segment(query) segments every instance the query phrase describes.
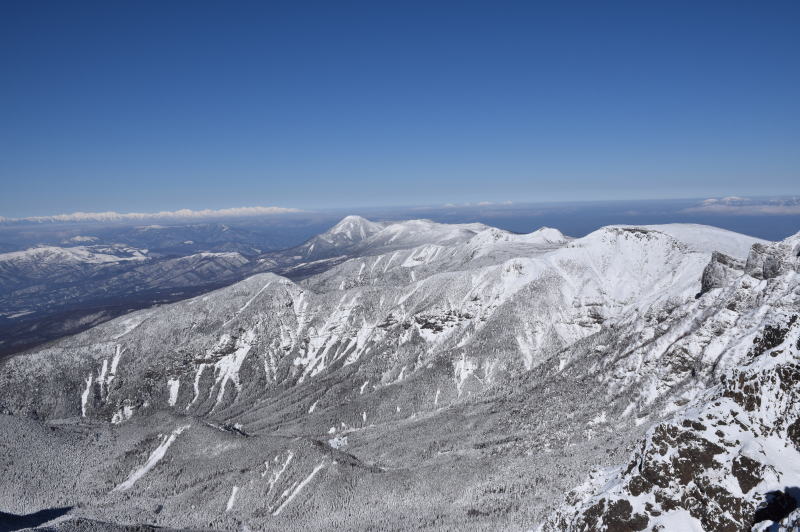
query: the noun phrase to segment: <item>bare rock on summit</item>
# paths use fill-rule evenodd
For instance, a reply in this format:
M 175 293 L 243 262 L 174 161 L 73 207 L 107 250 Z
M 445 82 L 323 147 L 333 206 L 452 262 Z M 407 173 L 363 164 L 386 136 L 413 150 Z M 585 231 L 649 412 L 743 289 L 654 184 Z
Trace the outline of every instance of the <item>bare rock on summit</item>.
M 716 288 L 720 288 L 729 284 L 730 280 L 737 276 L 741 275 L 744 270 L 745 265 L 743 261 L 731 257 L 715 250 L 712 254 L 711 260 L 703 271 L 701 282 L 701 288 L 700 295 L 712 289 Z
M 753 277 L 757 279 L 772 279 L 794 268 L 792 257 L 790 256 L 788 247 L 780 244 L 770 246 L 760 243 L 753 244 L 745 265 L 745 272 Z

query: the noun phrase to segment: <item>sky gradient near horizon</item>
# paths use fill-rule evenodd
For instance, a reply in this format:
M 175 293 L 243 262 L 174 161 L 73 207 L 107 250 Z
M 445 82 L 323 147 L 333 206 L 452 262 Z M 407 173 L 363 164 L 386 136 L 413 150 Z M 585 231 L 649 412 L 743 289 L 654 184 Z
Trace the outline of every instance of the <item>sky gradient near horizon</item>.
M 354 2 L 11 2 L 0 5 L 0 183 L 0 217 L 32 216 L 75 211 L 146 211 L 264 205 L 307 208 L 493 201 L 552 201 L 797 194 L 800 180 L 800 2 L 543 3 L 527 2 Z

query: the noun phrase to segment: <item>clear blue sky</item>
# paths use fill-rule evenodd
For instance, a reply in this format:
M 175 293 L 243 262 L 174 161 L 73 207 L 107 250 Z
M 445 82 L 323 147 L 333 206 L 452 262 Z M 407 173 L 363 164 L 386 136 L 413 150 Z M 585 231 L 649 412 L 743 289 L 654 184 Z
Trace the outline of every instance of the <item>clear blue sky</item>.
M 800 189 L 800 2 L 317 2 L 80 2 L 4 1 L 0 8 L 0 216 L 19 216 L 90 210 L 147 211 L 164 209 L 275 205 L 309 208 L 478 201 L 529 201 L 797 194 Z

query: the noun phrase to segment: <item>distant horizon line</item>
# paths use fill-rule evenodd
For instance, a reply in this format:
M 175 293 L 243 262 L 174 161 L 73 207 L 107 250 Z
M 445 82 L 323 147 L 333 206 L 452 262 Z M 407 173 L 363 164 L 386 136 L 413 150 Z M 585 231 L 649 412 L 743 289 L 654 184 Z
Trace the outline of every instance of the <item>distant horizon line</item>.
M 555 201 L 485 201 L 456 203 L 452 202 L 432 204 L 370 206 L 354 207 L 334 207 L 311 209 L 274 206 L 248 206 L 214 209 L 203 209 L 195 210 L 186 208 L 169 211 L 120 213 L 115 211 L 77 212 L 50 215 L 18 217 L 8 217 L 0 216 L 0 224 L 105 222 L 116 223 L 130 221 L 159 220 L 169 220 L 176 221 L 221 218 L 237 218 L 294 214 L 316 214 L 378 209 L 441 209 L 490 207 L 503 208 L 544 205 L 623 203 L 647 202 L 696 201 L 697 205 L 686 207 L 682 212 L 693 213 L 747 215 L 800 215 L 800 196 L 792 195 L 749 197 L 731 195 L 727 196 L 706 198 L 701 197 L 583 200 Z

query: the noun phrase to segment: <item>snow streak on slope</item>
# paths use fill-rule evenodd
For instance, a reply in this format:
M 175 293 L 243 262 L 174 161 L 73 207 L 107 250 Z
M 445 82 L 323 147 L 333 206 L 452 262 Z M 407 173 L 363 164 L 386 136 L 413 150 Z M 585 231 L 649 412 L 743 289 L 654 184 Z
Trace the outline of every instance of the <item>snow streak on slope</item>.
M 238 486 L 234 486 L 231 491 L 230 497 L 229 498 L 226 504 L 226 509 L 224 511 L 229 512 L 233 509 L 239 489 L 239 487 Z
M 325 462 L 317 464 L 308 476 L 299 483 L 292 489 L 284 493 L 285 498 L 281 504 L 272 513 L 273 517 L 279 515 L 289 503 L 291 503 L 294 499 L 311 481 L 318 472 L 325 467 Z
M 152 451 L 144 465 L 132 472 L 127 479 L 111 491 L 125 491 L 129 489 L 140 479 L 154 467 L 156 466 L 161 459 L 165 456 L 167 451 L 181 433 L 188 429 L 190 425 L 186 425 L 174 429 L 169 435 L 163 436 L 161 442 L 156 449 Z

